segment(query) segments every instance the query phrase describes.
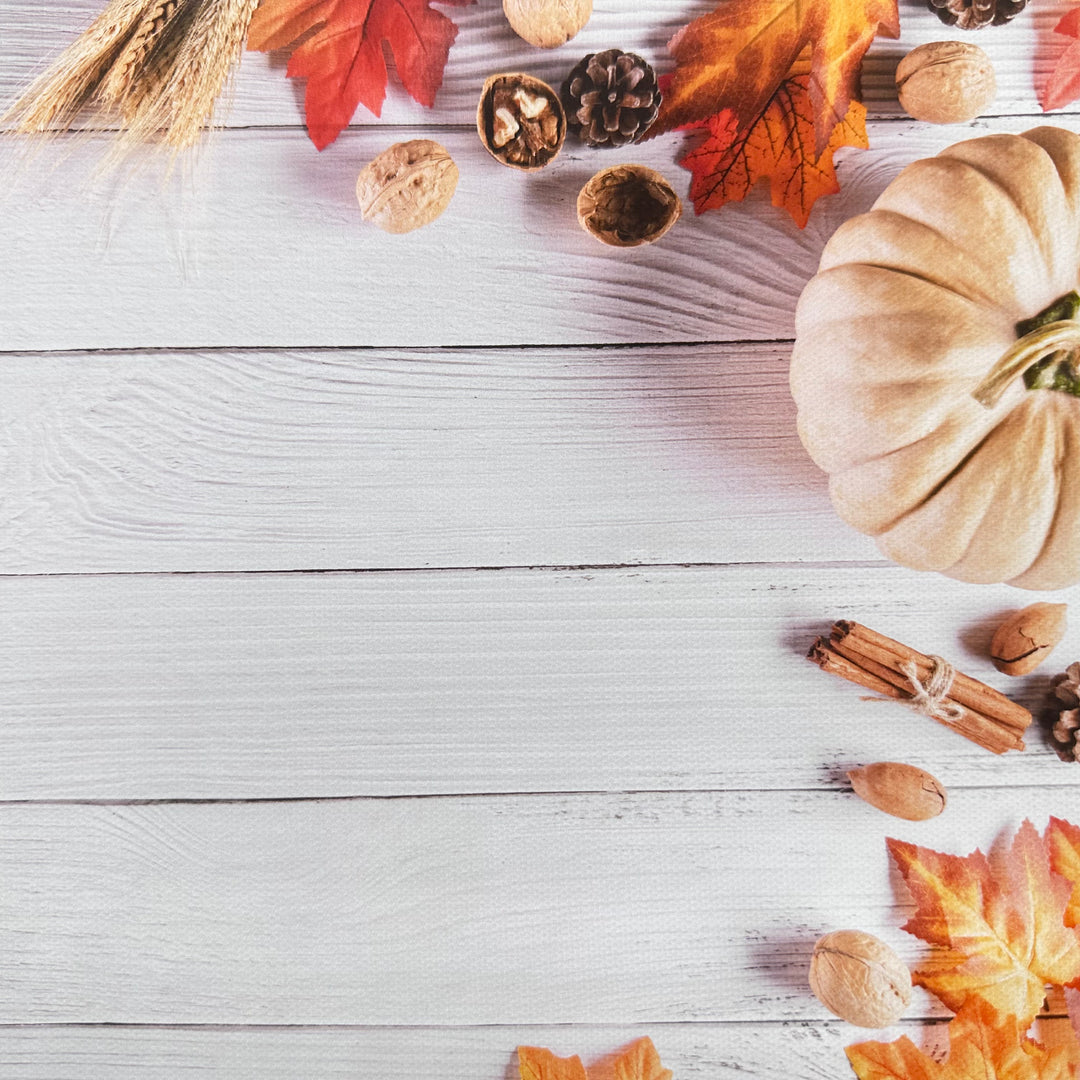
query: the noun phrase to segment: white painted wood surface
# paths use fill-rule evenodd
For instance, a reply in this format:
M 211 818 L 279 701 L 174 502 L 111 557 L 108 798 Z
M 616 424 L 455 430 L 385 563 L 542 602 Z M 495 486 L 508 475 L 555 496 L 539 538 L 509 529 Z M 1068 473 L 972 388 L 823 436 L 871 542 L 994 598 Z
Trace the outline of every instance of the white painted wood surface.
M 0 714 L 13 718 L 0 753 L 0 795 L 8 800 L 326 797 L 565 791 L 846 789 L 844 769 L 876 760 L 915 759 L 949 786 L 1036 785 L 1071 790 L 1076 781 L 1033 728 L 1028 751 L 1000 760 L 923 716 L 860 698 L 860 690 L 834 681 L 805 659 L 809 644 L 837 618 L 852 617 L 928 651 L 951 656 L 960 668 L 1039 708 L 1050 673 L 1010 681 L 985 659 L 993 625 L 1017 603 L 1017 592 L 1004 586 L 979 590 L 891 566 L 779 566 L 240 575 L 22 576 L 0 580 L 0 595 L 9 614 L 0 627 Z M 1080 630 L 1072 630 L 1060 650 L 1080 656 Z
M 1037 0 L 1014 23 L 978 35 L 997 67 L 1001 92 L 990 117 L 938 129 L 903 119 L 890 86 L 897 58 L 918 42 L 955 37 L 915 0 L 901 2 L 902 40 L 875 42 L 863 73 L 873 149 L 840 154 L 841 194 L 821 201 L 804 232 L 763 199 L 682 221 L 661 244 L 627 253 L 602 249 L 576 227 L 572 207 L 580 183 L 611 161 L 643 159 L 686 189 L 677 136 L 607 155 L 570 148 L 536 178 L 498 168 L 471 129 L 477 88 L 490 70 L 524 68 L 555 83 L 584 52 L 619 43 L 666 65 L 663 42 L 713 0 L 601 0 L 581 37 L 550 54 L 526 48 L 505 26 L 496 0 L 449 12 L 462 26 L 435 109 L 421 110 L 393 82 L 381 120 L 363 114 L 328 152 L 313 151 L 281 57 L 246 56 L 223 130 L 169 183 L 152 162 L 120 183 L 94 174 L 108 135 L 67 137 L 27 157 L 18 141 L 0 140 L 0 581 L 0 1063 L 3 1080 L 416 1078 L 514 1078 L 514 1046 L 531 1042 L 591 1060 L 648 1033 L 677 1077 L 809 1079 L 846 1074 L 843 1046 L 873 1035 L 828 1018 L 805 986 L 807 956 L 818 933 L 848 925 L 877 932 L 914 963 L 923 947 L 900 930 L 909 902 L 884 853 L 887 834 L 962 853 L 1052 814 L 1080 821 L 1075 772 L 1057 760 L 1037 725 L 1025 753 L 994 757 L 923 717 L 861 698 L 805 661 L 806 645 L 836 617 L 853 617 L 954 662 L 1038 710 L 1051 674 L 1080 654 L 1075 627 L 1045 670 L 1012 682 L 989 667 L 985 646 L 1000 614 L 1035 597 L 1003 587 L 974 587 L 896 568 L 834 517 L 820 476 L 798 446 L 785 379 L 796 300 L 833 228 L 871 202 L 905 163 L 983 130 L 1019 131 L 1049 120 L 1080 130 L 1080 107 L 1043 117 L 1034 92 L 1060 48 L 1051 31 L 1064 6 Z M 458 159 L 462 183 L 446 216 L 413 236 L 388 237 L 360 224 L 351 191 L 358 167 L 390 141 L 437 136 Z M 94 16 L 99 0 L 0 0 L 0 97 L 10 97 Z M 843 777 L 849 766 L 889 758 L 931 768 L 951 791 L 947 813 L 930 823 L 900 823 L 858 802 Z M 942 1048 L 941 1010 L 924 994 L 896 1030 Z

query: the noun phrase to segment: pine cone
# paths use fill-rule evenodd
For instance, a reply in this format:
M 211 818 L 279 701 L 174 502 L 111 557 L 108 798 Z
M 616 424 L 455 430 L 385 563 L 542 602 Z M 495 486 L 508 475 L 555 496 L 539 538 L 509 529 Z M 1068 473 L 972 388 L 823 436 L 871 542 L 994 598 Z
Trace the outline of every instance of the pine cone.
M 584 57 L 571 72 L 562 86 L 562 95 L 569 129 L 576 131 L 582 142 L 594 146 L 621 146 L 638 140 L 656 118 L 661 98 L 654 71 L 646 61 L 636 54 L 611 49 Z
M 1078 743 L 1078 731 L 1080 731 L 1080 662 L 1069 665 L 1064 674 L 1059 676 L 1054 680 L 1052 709 L 1056 715 L 1051 731 L 1055 750 L 1063 761 L 1080 761 L 1080 743 Z
M 963 30 L 976 30 L 991 24 L 1000 25 L 1009 21 L 1024 9 L 1027 0 L 927 0 L 927 6 L 938 15 L 939 19 L 947 25 L 954 25 Z

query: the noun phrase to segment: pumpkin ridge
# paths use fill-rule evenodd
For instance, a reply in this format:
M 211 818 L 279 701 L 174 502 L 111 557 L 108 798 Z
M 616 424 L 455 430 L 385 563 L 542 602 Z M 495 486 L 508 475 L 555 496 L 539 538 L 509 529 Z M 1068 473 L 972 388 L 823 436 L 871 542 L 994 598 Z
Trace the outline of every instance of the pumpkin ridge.
M 1070 256 L 1069 281 L 1063 282 L 1064 257 L 1055 277 L 1048 276 L 1045 250 L 1008 189 L 985 171 L 945 151 L 934 157 L 917 160 L 906 166 L 879 196 L 874 208 L 890 209 L 938 229 L 968 253 L 968 259 L 980 265 L 982 278 L 995 284 L 994 298 L 998 307 L 1008 312 L 1011 323 L 1030 315 L 1075 283 L 1076 267 Z M 1043 153 L 1041 173 L 1053 169 L 1049 156 Z M 1075 230 L 1074 219 L 1069 219 L 1069 228 Z
M 1057 492 L 1055 511 L 1046 531 L 1046 535 L 1038 555 L 1023 573 L 1010 579 L 1008 583 L 1016 587 L 1034 589 L 1057 588 L 1052 582 L 1057 580 L 1065 573 L 1070 573 L 1075 579 L 1077 575 L 1075 567 L 1063 569 L 1061 562 L 1069 555 L 1060 550 L 1063 543 L 1067 549 L 1071 547 L 1071 531 L 1066 519 L 1075 516 L 1075 508 L 1068 505 L 1068 490 L 1076 488 L 1075 478 L 1069 476 L 1070 464 L 1075 462 L 1075 452 L 1070 453 L 1070 436 L 1073 443 L 1077 441 L 1075 435 L 1063 427 L 1058 427 L 1057 450 L 1054 461 Z M 1075 412 L 1075 402 L 1055 400 L 1049 406 L 1064 411 Z M 1047 571 L 1052 583 L 1047 585 Z M 1066 481 L 1070 479 L 1074 481 L 1071 485 Z
M 922 276 L 933 283 L 942 285 L 958 295 L 989 308 L 999 308 L 999 300 L 981 265 L 972 261 L 968 252 L 933 224 L 921 221 L 897 210 L 886 208 L 874 208 L 843 223 L 829 240 L 822 254 L 819 271 L 833 269 L 840 265 L 859 265 Z M 935 245 L 930 267 L 913 270 L 916 260 L 910 258 L 912 246 L 919 250 L 931 243 Z M 872 258 L 860 257 L 859 250 L 868 246 L 878 249 Z M 951 273 L 954 277 L 962 273 L 964 278 L 949 285 L 944 279 Z M 934 277 L 927 276 L 926 269 L 932 270 Z M 924 243 L 913 244 L 916 238 Z
M 877 270 L 887 271 L 892 274 L 902 275 L 938 288 L 989 312 L 997 309 L 1000 305 L 991 298 L 981 295 L 977 298 L 971 296 L 967 290 L 962 291 L 926 273 L 877 261 L 853 261 L 844 265 L 856 267 L 865 267 Z
M 937 496 L 966 466 L 972 458 L 976 456 L 992 433 L 992 428 L 983 433 L 967 452 L 936 482 L 919 498 L 898 511 L 888 524 L 883 524 L 876 535 L 883 535 L 889 532 L 908 515 L 919 510 Z M 882 457 L 882 459 L 916 446 L 934 437 L 938 429 L 922 436 L 906 446 L 897 448 Z
M 985 577 L 985 569 L 972 572 L 972 563 L 977 567 L 986 565 L 986 553 L 978 549 L 985 547 L 984 529 L 995 535 L 1009 528 L 1000 515 L 1008 513 L 996 498 L 983 507 L 983 513 L 972 528 L 969 541 L 963 552 L 946 572 L 951 576 L 970 581 L 997 580 L 1007 576 L 1007 580 L 1014 581 L 1032 572 L 1037 566 L 1051 534 L 1051 527 L 1061 508 L 1059 468 L 1052 469 L 1052 492 L 1043 494 L 1043 500 L 1053 507 L 1049 515 L 1041 524 L 1042 541 L 1032 553 L 1023 569 L 1006 575 L 1001 568 L 1002 553 L 995 543 L 992 559 L 994 568 L 990 578 Z M 1009 411 L 1010 418 L 1027 413 L 1031 414 L 1024 425 L 1025 431 L 1049 433 L 1055 447 L 1055 461 L 1060 453 L 1061 441 L 1061 428 L 1049 421 L 1041 405 L 1026 399 Z M 1030 490 L 1047 483 L 1048 468 L 1043 467 L 1027 486 Z M 988 433 L 987 440 L 991 440 L 1002 433 L 1000 424 Z M 1021 458 L 1026 453 L 1020 439 L 1016 441 L 1016 451 Z M 1040 448 L 1046 444 L 1040 440 Z
M 1017 218 L 1021 220 L 1040 255 L 1047 279 L 1052 280 L 1054 276 L 1053 248 L 1055 240 L 1049 228 L 1036 230 L 1029 215 L 1017 200 L 1011 188 L 983 164 L 958 155 L 947 155 L 954 160 L 960 162 L 973 170 L 985 179 L 1004 195 L 1012 207 Z M 1048 161 L 1057 180 L 1063 200 L 1067 203 L 1060 176 L 1053 158 L 1044 148 L 1034 141 L 1025 139 L 1020 135 L 1004 135 L 1009 141 L 1018 140 L 1035 149 L 1039 157 Z M 992 135 L 983 138 L 996 138 Z M 979 140 L 967 140 L 971 142 Z

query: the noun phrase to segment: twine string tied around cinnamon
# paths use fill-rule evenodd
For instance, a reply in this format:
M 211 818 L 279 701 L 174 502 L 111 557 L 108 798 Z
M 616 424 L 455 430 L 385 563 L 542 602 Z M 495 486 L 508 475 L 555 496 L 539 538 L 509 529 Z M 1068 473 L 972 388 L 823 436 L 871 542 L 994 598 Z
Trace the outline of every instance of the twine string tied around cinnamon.
M 964 707 L 948 698 L 956 676 L 956 669 L 944 658 L 932 654 L 927 656 L 933 667 L 924 682 L 920 677 L 917 665 L 913 660 L 899 665 L 899 669 L 910 682 L 912 689 L 912 698 L 904 704 L 920 713 L 945 722 L 961 720 L 965 713 Z

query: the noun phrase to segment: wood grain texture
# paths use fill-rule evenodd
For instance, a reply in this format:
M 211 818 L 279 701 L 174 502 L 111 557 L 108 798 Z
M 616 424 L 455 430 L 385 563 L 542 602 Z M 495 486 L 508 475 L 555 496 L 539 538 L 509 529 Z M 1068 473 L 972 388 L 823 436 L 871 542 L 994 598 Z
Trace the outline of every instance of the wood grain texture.
M 789 348 L 782 346 L 576 350 L 366 351 L 7 357 L 0 366 L 0 447 L 7 490 L 0 506 L 0 570 L 7 572 L 161 571 L 876 559 L 875 546 L 840 522 L 828 503 L 825 478 L 808 460 L 794 432 L 794 406 L 785 388 Z
M 659 244 L 632 250 L 604 248 L 578 227 L 573 206 L 579 189 L 598 166 L 595 154 L 571 149 L 536 177 L 501 167 L 482 150 L 474 132 L 447 130 L 444 140 L 462 170 L 451 208 L 433 225 L 404 236 L 390 236 L 360 221 L 353 190 L 358 167 L 386 145 L 386 131 L 353 130 L 319 156 L 295 132 L 229 131 L 210 141 L 195 179 L 176 175 L 170 190 L 153 167 L 122 181 L 91 180 L 105 136 L 68 140 L 17 166 L 18 148 L 0 143 L 0 160 L 16 170 L 0 225 L 0 246 L 8 254 L 0 271 L 0 342 L 6 351 L 105 348 L 511 345 L 790 339 L 798 295 L 816 268 L 823 244 L 842 220 L 866 209 L 904 164 L 984 130 L 1025 130 L 1038 120 L 1015 118 L 961 128 L 881 121 L 872 127 L 873 149 L 843 156 L 841 193 L 822 199 L 803 232 L 757 192 L 748 202 L 697 217 L 690 211 Z M 676 147 L 659 140 L 622 152 L 681 180 Z M 418 128 L 393 132 L 395 139 L 425 133 Z M 1059 120 L 1078 128 L 1076 117 Z
M 1002 613 L 1031 598 L 1007 587 L 979 588 L 894 568 L 798 566 L 570 571 L 425 572 L 377 574 L 56 577 L 0 579 L 0 713 L 4 718 L 0 799 L 278 798 L 282 797 L 665 789 L 848 789 L 845 769 L 878 760 L 906 760 L 932 771 L 947 787 L 1040 785 L 1072 788 L 1076 774 L 1054 757 L 1037 725 L 1029 734 L 1029 750 L 998 757 L 899 705 L 862 700 L 858 689 L 817 669 L 805 659 L 807 647 L 835 618 L 852 617 L 928 652 L 947 655 L 963 670 L 1039 708 L 1051 677 L 1079 653 L 1075 628 L 1040 672 L 1017 680 L 995 673 L 987 658 L 989 638 Z M 889 822 L 876 811 L 862 807 L 850 813 Z
M 823 1020 L 828 1015 L 806 987 L 807 962 L 814 942 L 825 930 L 851 925 L 883 937 L 911 965 L 924 956 L 924 946 L 899 930 L 910 909 L 889 869 L 883 837 L 890 835 L 965 854 L 1031 817 L 1041 830 L 1050 815 L 1066 816 L 1075 802 L 1061 789 L 961 790 L 941 817 L 914 825 L 864 813 L 837 793 L 666 793 L 125 806 L 0 806 L 0 849 L 6 881 L 0 900 L 0 1022 L 420 1025 L 547 1024 L 640 1024 L 679 1021 Z M 919 991 L 908 1017 L 942 1015 L 929 996 Z M 842 851 L 827 841 L 843 835 Z
M 484 0 L 466 9 L 444 9 L 460 28 L 433 108 L 427 110 L 410 99 L 392 72 L 386 101 L 379 119 L 360 107 L 352 122 L 357 126 L 384 124 L 472 125 L 482 81 L 495 70 L 528 71 L 557 87 L 576 62 L 587 53 L 617 46 L 643 54 L 661 74 L 673 68 L 666 43 L 684 24 L 716 7 L 716 0 L 650 0 L 649 4 L 627 4 L 626 0 L 595 0 L 592 20 L 575 38 L 556 50 L 536 50 L 517 38 L 505 20 L 499 0 Z M 863 65 L 862 92 L 873 117 L 902 116 L 893 84 L 898 58 L 922 42 L 958 38 L 976 42 L 992 57 L 1000 91 L 990 115 L 1040 113 L 1036 90 L 1046 78 L 1066 42 L 1052 33 L 1063 10 L 1057 3 L 1032 1 L 1021 17 L 974 37 L 941 24 L 921 0 L 900 0 L 902 38 L 875 40 Z M 102 0 L 71 0 L 43 9 L 31 0 L 11 0 L 0 7 L 0 40 L 5 62 L 0 68 L 0 100 L 12 98 L 87 25 L 102 6 Z M 244 57 L 222 120 L 231 126 L 302 125 L 302 84 L 289 81 L 284 74 L 286 53 L 266 55 L 248 53 Z M 1062 112 L 1077 112 L 1075 102 Z
M 420 1029 L 268 1029 L 102 1028 L 38 1026 L 0 1029 L 0 1069 L 7 1080 L 125 1080 L 174 1080 L 179 1075 L 209 1080 L 351 1080 L 361 1076 L 400 1080 L 436 1075 L 442 1080 L 517 1080 L 516 1045 L 545 1045 L 561 1056 L 579 1055 L 588 1067 L 643 1034 L 651 1037 L 665 1065 L 681 1080 L 743 1080 L 747 1075 L 772 1078 L 842 1076 L 847 1068 L 843 1047 L 864 1039 L 889 1040 L 905 1034 L 928 1052 L 942 1052 L 947 1045 L 942 1024 L 905 1023 L 883 1031 L 863 1032 L 841 1023 L 745 1023 L 654 1024 L 638 1028 L 576 1025 L 568 1028 L 535 1026 Z M 1066 1037 L 1067 1020 L 1042 1021 L 1039 1038 Z

